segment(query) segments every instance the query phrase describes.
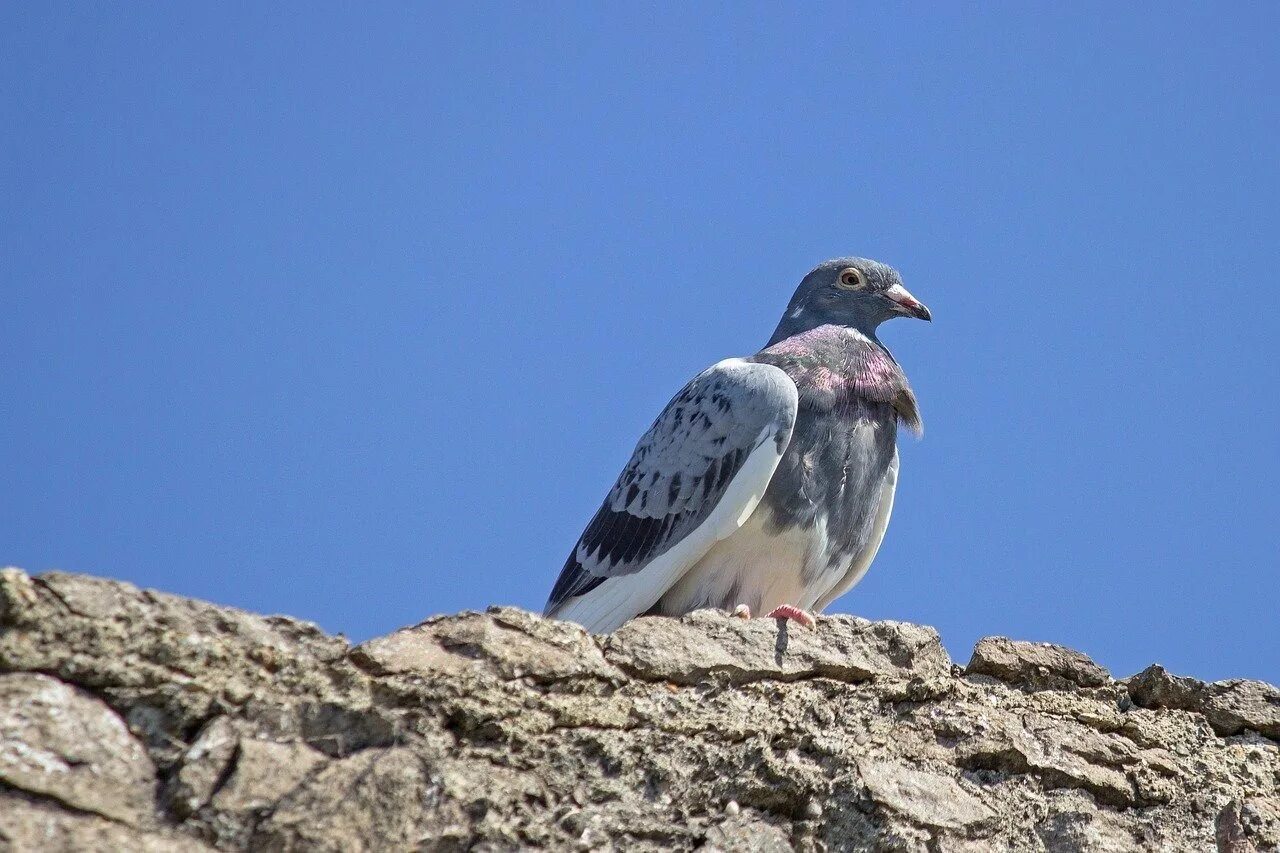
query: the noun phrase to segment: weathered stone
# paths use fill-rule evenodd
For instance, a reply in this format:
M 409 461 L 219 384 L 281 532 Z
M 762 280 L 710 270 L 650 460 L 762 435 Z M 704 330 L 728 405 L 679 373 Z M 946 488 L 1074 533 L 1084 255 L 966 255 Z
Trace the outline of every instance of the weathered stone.
M 180 758 L 194 734 L 205 722 L 233 706 L 227 694 L 259 696 L 250 713 L 260 715 L 273 706 L 289 737 L 303 724 L 296 718 L 304 703 L 348 706 L 368 698 L 368 677 L 347 660 L 348 644 L 341 638 L 327 636 L 312 624 L 282 617 L 264 617 L 225 607 L 84 576 L 53 572 L 18 583 L 11 573 L 6 589 L 23 589 L 35 595 L 12 596 L 0 616 L 0 671 L 33 671 L 53 674 L 63 681 L 83 687 L 115 709 L 146 748 L 158 770 L 165 774 Z
M 1193 678 L 1174 676 L 1158 665 L 1153 665 L 1125 682 L 1135 704 L 1148 708 L 1167 708 L 1191 711 L 1202 714 L 1217 733 L 1226 736 L 1237 734 L 1246 729 L 1251 729 L 1274 739 L 1280 739 L 1280 689 L 1260 681 L 1234 680 L 1206 683 Z
M 1280 850 L 1280 797 L 1254 797 L 1243 800 L 1239 806 L 1240 822 L 1246 836 L 1259 850 L 1266 851 Z
M 180 766 L 170 785 L 169 799 L 173 810 L 184 818 L 208 803 L 219 783 L 223 780 L 236 752 L 238 736 L 235 726 L 229 717 L 220 716 L 204 726 L 190 747 L 184 752 Z
M 509 607 L 437 618 L 355 648 L 290 618 L 263 617 L 81 576 L 0 571 L 0 850 L 694 850 L 881 850 L 964 853 L 992 850 L 1212 850 L 1219 841 L 1263 851 L 1280 847 L 1280 751 L 1272 714 L 1274 689 L 1256 682 L 1203 683 L 1152 670 L 1119 685 L 1084 657 L 1052 646 L 985 640 L 966 675 L 956 675 L 932 628 L 840 616 L 820 618 L 816 632 L 768 619 L 745 621 L 706 611 L 680 619 L 640 618 L 605 638 Z
M 760 820 L 743 817 L 732 816 L 720 824 L 712 827 L 707 831 L 705 844 L 701 849 L 707 853 L 721 853 L 725 851 L 756 851 L 760 853 L 791 853 L 795 849 L 791 843 L 790 834 L 775 826 Z
M 1079 687 L 1099 687 L 1111 683 L 1110 673 L 1082 653 L 1054 644 L 1019 641 L 997 636 L 982 638 L 976 645 L 966 670 L 966 674 L 990 676 L 1015 686 L 1024 686 L 1033 689 L 1073 689 Z
M 1256 853 L 1257 849 L 1250 841 L 1247 835 L 1242 822 L 1239 803 L 1233 800 L 1219 812 L 1215 820 L 1215 839 L 1218 853 Z
M 600 651 L 584 629 L 571 623 L 546 620 L 516 608 L 493 608 L 486 614 L 470 612 L 448 617 L 435 617 L 415 626 L 370 641 L 354 649 L 351 657 L 363 668 L 378 675 L 462 676 L 471 675 L 509 679 L 528 677 L 543 681 L 582 677 L 617 679 L 622 675 L 605 661 Z
M 14 673 L 0 676 L 0 782 L 20 791 L 56 800 L 67 807 L 131 825 L 141 824 L 151 816 L 154 770 L 142 745 L 133 739 L 119 717 L 108 706 L 56 679 L 40 674 Z
M 1037 828 L 1047 853 L 1129 853 L 1143 847 L 1139 839 L 1126 829 L 1124 822 L 1115 818 L 1110 812 L 1096 809 L 1088 809 L 1056 814 Z
M 858 764 L 860 775 L 874 801 L 922 826 L 940 829 L 960 829 L 992 820 L 996 813 L 976 796 L 968 792 L 952 777 L 942 773 L 913 769 L 895 762 L 867 761 Z
M 717 610 L 702 610 L 678 619 L 651 617 L 632 620 L 603 641 L 607 659 L 640 678 L 691 685 L 718 676 L 735 685 L 760 680 L 786 681 L 822 677 L 851 682 L 949 675 L 950 662 L 935 630 L 905 623 L 873 622 L 850 616 L 819 617 L 818 630 L 810 630 L 779 619 L 734 619 Z
M 8 624 L 22 624 L 29 621 L 39 602 L 39 598 L 33 579 L 20 569 L 9 567 L 0 570 L 0 626 Z
M 272 808 L 306 780 L 325 759 L 324 755 L 301 743 L 279 743 L 246 738 L 238 741 L 234 765 L 225 782 L 212 798 L 212 804 L 217 810 L 235 812 L 258 809 L 265 810 Z
M 0 849 L 8 853 L 58 853 L 62 851 L 128 851 L 132 853 L 213 853 L 214 849 L 196 840 L 163 830 L 143 831 L 93 814 L 74 811 L 53 802 L 33 800 L 16 793 L 0 791 Z
M 407 748 L 394 748 L 385 750 L 370 750 L 329 764 L 288 793 L 276 804 L 270 817 L 260 826 L 252 846 L 257 849 L 294 849 L 344 851 L 411 848 L 433 836 L 430 815 L 439 795 L 438 784 L 432 781 L 421 761 Z
M 993 709 L 982 714 L 976 733 L 959 741 L 955 748 L 955 761 L 959 766 L 972 770 L 986 770 L 1015 775 L 1025 774 L 1034 775 L 1045 789 L 1073 788 L 1087 791 L 1101 803 L 1123 807 L 1135 805 L 1135 789 L 1122 768 L 1135 760 L 1133 747 L 1117 736 L 1100 734 L 1070 721 L 1047 719 L 1038 720 L 1015 713 Z M 1029 729 L 1028 723 L 1040 725 Z

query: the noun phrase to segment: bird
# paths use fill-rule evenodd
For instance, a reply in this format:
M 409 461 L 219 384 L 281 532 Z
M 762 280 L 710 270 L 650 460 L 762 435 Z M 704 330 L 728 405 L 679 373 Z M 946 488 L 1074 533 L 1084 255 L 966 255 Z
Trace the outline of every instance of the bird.
M 711 607 L 745 618 L 761 614 L 815 628 L 815 615 L 853 587 L 869 569 L 888 527 L 899 473 L 898 426 L 922 435 L 920 409 L 903 369 L 876 334 L 881 323 L 900 316 L 932 321 L 931 312 L 906 289 L 897 269 L 859 256 L 824 261 L 802 278 L 767 344 L 753 356 L 724 359 L 698 374 L 675 395 L 638 442 L 627 464 L 577 541 L 551 591 L 543 616 L 576 622 L 592 633 L 610 633 L 640 615 L 676 616 Z

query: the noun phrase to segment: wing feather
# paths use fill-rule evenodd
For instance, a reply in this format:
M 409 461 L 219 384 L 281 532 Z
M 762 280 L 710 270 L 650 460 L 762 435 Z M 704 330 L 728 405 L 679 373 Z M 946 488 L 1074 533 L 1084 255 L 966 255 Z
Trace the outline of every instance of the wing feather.
M 570 555 L 549 597 L 545 615 L 577 621 L 596 633 L 608 631 L 650 608 L 710 547 L 746 521 L 764 493 L 789 440 L 797 412 L 798 392 L 792 380 L 778 367 L 729 358 L 698 375 L 675 396 L 638 443 L 630 459 Z

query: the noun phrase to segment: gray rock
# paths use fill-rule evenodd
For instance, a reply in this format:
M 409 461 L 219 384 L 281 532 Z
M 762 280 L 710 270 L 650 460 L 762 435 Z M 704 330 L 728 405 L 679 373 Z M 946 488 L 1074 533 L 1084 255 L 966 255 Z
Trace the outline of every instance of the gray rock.
M 649 617 L 632 620 L 604 640 L 606 658 L 636 677 L 691 685 L 715 676 L 735 685 L 759 680 L 788 681 L 818 677 L 857 682 L 886 678 L 938 677 L 949 673 L 951 663 L 934 629 L 905 623 L 873 622 L 845 615 L 820 617 L 816 632 L 780 620 L 730 618 L 720 611 L 702 610 L 679 618 Z
M 840 616 L 820 618 L 817 631 L 707 611 L 679 619 L 639 618 L 606 637 L 510 608 L 440 617 L 353 648 L 303 622 L 259 616 L 84 576 L 54 574 L 34 578 L 12 569 L 0 572 L 0 850 L 693 850 L 884 850 L 971 853 L 993 849 L 1069 851 L 1275 849 L 1280 845 L 1280 758 L 1273 688 L 1256 682 L 1203 683 L 1151 669 L 1120 685 L 1084 656 L 1058 647 L 991 638 L 980 643 L 966 674 L 955 673 L 932 628 Z
M 1015 686 L 1023 686 L 1033 689 L 1071 689 L 1079 687 L 1100 687 L 1112 683 L 1109 672 L 1081 653 L 1058 645 L 1013 640 L 1003 637 L 993 636 L 981 639 L 976 645 L 966 670 L 966 674 L 990 676 Z
M 53 801 L 29 799 L 15 792 L 0 792 L 0 850 L 15 853 L 58 853 L 62 851 L 129 851 L 133 853 L 211 853 L 215 849 L 192 838 L 172 834 L 164 830 L 143 831 L 96 815 L 72 810 Z
M 970 793 L 952 776 L 945 772 L 932 772 L 908 767 L 896 762 L 866 761 L 858 764 L 859 773 L 873 800 L 877 803 L 906 817 L 911 823 L 943 830 L 956 830 L 992 821 L 996 813 L 978 797 Z
M 324 755 L 302 743 L 281 743 L 245 738 L 238 741 L 234 764 L 229 769 L 229 774 L 212 798 L 212 804 L 216 811 L 237 813 L 257 810 L 270 810 L 291 792 L 303 784 L 314 770 L 326 763 Z
M 589 676 L 613 680 L 622 675 L 604 660 L 602 653 L 584 629 L 571 623 L 548 620 L 515 608 L 495 606 L 486 614 L 468 612 L 448 617 L 435 617 L 413 627 L 367 642 L 352 651 L 352 660 L 376 675 L 405 674 L 459 677 L 469 676 L 508 679 L 527 677 L 542 681 Z
M 1158 665 L 1152 665 L 1125 682 L 1135 704 L 1148 708 L 1178 709 L 1196 712 L 1203 715 L 1216 732 L 1223 735 L 1234 735 L 1250 728 L 1272 739 L 1280 739 L 1280 689 L 1262 682 L 1249 680 L 1234 680 L 1206 683 L 1193 678 L 1174 676 Z
M 1233 800 L 1220 812 L 1215 820 L 1215 837 L 1218 853 L 1256 853 L 1257 849 L 1248 838 L 1248 834 L 1244 828 L 1239 803 Z
M 431 826 L 430 814 L 440 794 L 437 784 L 430 779 L 428 767 L 408 748 L 373 749 L 327 764 L 313 774 L 302 774 L 302 782 L 273 803 L 271 815 L 260 825 L 251 845 L 255 849 L 296 849 L 357 851 L 376 849 L 410 849 L 423 841 L 438 840 L 445 827 Z
M 1107 811 L 1086 808 L 1080 811 L 1056 814 L 1039 827 L 1038 831 L 1048 853 L 1127 853 L 1142 848 L 1141 838 L 1136 837 Z
M 107 705 L 54 678 L 34 673 L 13 673 L 0 676 L 0 782 L 19 791 L 55 800 L 76 811 L 91 813 L 135 827 L 149 818 L 153 803 L 154 769 L 143 747 L 131 737 L 122 720 Z

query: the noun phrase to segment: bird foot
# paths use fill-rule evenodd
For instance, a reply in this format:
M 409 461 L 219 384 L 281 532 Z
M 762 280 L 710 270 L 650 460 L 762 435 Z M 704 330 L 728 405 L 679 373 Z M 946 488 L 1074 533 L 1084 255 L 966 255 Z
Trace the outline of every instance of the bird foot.
M 816 621 L 813 615 L 798 607 L 788 604 L 784 604 L 775 608 L 767 614 L 767 618 L 774 618 L 794 621 L 812 630 L 816 628 Z
M 739 603 L 733 610 L 730 615 L 734 618 L 747 619 L 752 619 L 752 614 L 750 608 L 746 603 Z

